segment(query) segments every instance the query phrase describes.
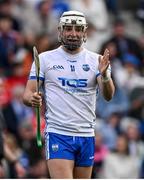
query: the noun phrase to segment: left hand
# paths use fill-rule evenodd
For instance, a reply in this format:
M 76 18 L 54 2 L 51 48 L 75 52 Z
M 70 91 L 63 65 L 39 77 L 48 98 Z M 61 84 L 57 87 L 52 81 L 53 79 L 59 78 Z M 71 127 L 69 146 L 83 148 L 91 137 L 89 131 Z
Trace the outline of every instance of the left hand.
M 98 68 L 100 73 L 101 73 L 102 76 L 106 76 L 106 71 L 110 63 L 109 56 L 109 50 L 107 49 L 105 49 L 103 56 L 100 56 L 99 60 L 99 64 Z

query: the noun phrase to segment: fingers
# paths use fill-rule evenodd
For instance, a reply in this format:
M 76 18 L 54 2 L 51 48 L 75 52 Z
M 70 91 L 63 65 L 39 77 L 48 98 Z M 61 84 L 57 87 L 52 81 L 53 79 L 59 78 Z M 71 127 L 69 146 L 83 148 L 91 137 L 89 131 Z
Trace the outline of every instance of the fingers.
M 105 61 L 109 61 L 109 50 L 107 49 L 105 49 L 103 56 L 103 60 Z
M 42 97 L 42 92 L 38 92 L 40 93 L 36 92 L 32 94 L 34 95 L 33 96 L 37 99 L 43 98 Z
M 32 107 L 38 107 L 42 106 L 42 93 L 38 93 L 36 92 L 32 94 L 31 99 L 31 103 Z
M 110 63 L 109 58 L 109 50 L 107 49 L 105 49 L 103 56 L 99 56 L 99 67 L 98 67 L 100 72 L 102 75 L 105 74 L 108 67 Z
M 104 53 L 101 59 L 102 63 L 104 63 L 106 67 L 108 67 L 110 63 L 109 57 L 110 55 L 109 54 L 109 50 L 107 49 L 105 49 Z
M 110 57 L 109 50 L 107 49 L 105 49 L 104 54 L 99 56 L 99 60 L 98 58 L 100 64 L 100 61 L 109 61 L 109 55 Z
M 107 49 L 105 49 L 103 56 L 109 54 L 109 50 Z
M 98 60 L 100 64 L 101 59 L 102 61 L 103 56 L 101 55 L 100 54 Z

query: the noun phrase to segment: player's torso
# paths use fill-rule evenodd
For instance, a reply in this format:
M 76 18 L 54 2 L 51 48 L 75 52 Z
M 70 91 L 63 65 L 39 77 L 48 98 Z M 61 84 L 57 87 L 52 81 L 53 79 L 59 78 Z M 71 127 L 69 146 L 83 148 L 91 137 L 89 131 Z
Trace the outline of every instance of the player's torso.
M 93 60 L 90 59 L 89 55 L 85 52 L 81 53 L 80 54 L 80 55 L 72 57 L 73 56 L 66 56 L 66 54 L 60 53 L 56 53 L 56 55 L 53 54 L 50 58 L 52 59 L 47 59 L 48 63 L 46 63 L 45 72 L 45 83 L 49 86 L 51 85 L 58 86 L 66 90 L 67 91 L 71 89 L 80 90 L 86 90 L 87 88 L 91 88 L 95 87 L 96 83 L 96 66 L 94 66 Z
M 96 82 L 97 60 L 84 50 L 77 55 L 73 56 L 68 55 L 64 53 L 62 49 L 58 49 L 50 55 L 44 57 L 44 62 L 45 66 L 44 68 L 45 84 L 44 82 L 45 88 L 45 97 L 47 106 L 46 119 L 48 119 L 48 131 L 60 133 L 68 135 L 74 135 L 77 131 L 83 135 L 93 135 L 92 125 L 95 120 L 95 106 Z M 72 133 L 66 133 L 67 130 Z

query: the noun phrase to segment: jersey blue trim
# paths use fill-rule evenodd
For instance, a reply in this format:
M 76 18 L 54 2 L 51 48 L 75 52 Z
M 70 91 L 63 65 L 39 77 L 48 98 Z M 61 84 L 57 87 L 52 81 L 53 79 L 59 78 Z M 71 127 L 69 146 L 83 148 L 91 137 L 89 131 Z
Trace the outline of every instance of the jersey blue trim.
M 99 72 L 96 74 L 96 78 L 100 75 L 102 74 Z M 111 73 L 111 68 L 110 66 L 107 70 Z
M 36 80 L 37 79 L 36 76 L 31 76 L 30 75 L 29 80 Z M 39 77 L 39 80 L 44 81 L 45 79 L 43 77 Z
M 96 78 L 100 75 L 102 74 L 100 72 L 96 74 Z

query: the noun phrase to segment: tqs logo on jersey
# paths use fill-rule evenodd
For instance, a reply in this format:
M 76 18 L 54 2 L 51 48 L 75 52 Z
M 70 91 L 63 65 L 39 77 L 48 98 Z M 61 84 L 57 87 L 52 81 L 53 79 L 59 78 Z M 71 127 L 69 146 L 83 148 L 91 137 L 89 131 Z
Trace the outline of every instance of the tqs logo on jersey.
M 82 68 L 83 68 L 84 71 L 89 71 L 90 69 L 89 65 L 87 64 L 83 64 Z
M 52 149 L 54 152 L 58 151 L 59 147 L 59 145 L 57 144 L 52 144 Z
M 56 70 L 61 69 L 61 70 L 65 68 L 61 65 L 53 65 L 53 69 Z
M 58 80 L 60 80 L 62 84 L 62 86 L 67 86 L 76 88 L 81 87 L 87 87 L 87 79 L 71 79 L 59 77 Z

